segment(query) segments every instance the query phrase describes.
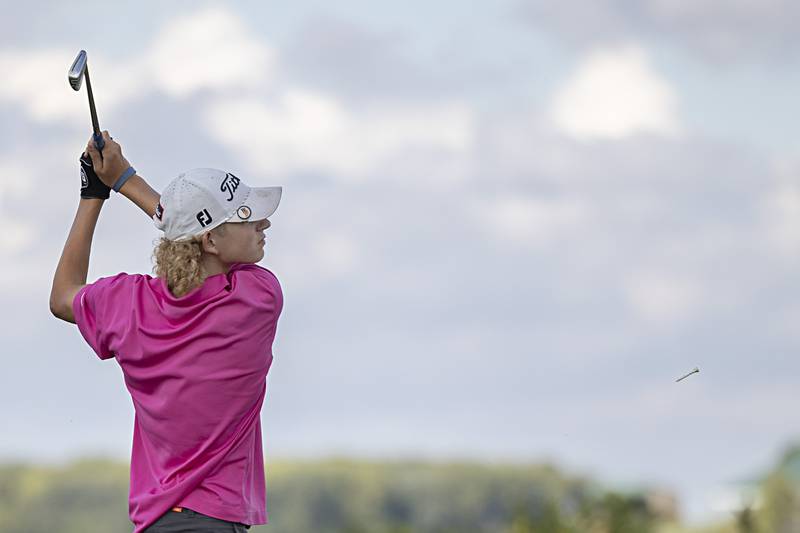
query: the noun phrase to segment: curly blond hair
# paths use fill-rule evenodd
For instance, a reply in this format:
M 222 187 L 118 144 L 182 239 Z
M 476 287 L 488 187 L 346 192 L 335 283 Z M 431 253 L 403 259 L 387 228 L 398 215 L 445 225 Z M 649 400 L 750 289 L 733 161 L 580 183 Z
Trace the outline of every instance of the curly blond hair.
M 203 284 L 205 276 L 202 265 L 203 250 L 201 237 L 196 237 L 186 241 L 172 241 L 162 237 L 155 241 L 155 246 L 152 257 L 154 263 L 153 272 L 156 276 L 165 280 L 169 291 L 176 297 L 182 297 Z M 224 224 L 215 228 L 215 233 L 224 234 Z

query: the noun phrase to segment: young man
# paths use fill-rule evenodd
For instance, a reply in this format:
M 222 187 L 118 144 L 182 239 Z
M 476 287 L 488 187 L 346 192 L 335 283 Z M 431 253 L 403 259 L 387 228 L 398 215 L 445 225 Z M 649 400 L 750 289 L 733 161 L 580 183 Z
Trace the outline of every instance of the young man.
M 160 197 L 133 169 L 107 131 L 102 133 L 106 144 L 101 154 L 91 140 L 81 159 L 82 189 L 78 210 L 55 274 L 50 300 L 52 314 L 77 325 L 82 336 L 101 359 L 115 358 L 120 366 L 135 409 L 130 479 L 129 512 L 135 532 L 243 532 L 252 524 L 267 524 L 266 499 L 260 415 L 266 392 L 266 379 L 272 360 L 272 345 L 283 304 L 282 288 L 272 272 L 253 263 L 263 259 L 264 233 L 281 197 L 281 187 L 250 188 L 233 174 L 213 169 L 192 169 L 175 178 Z M 160 276 L 121 273 L 86 284 L 91 244 L 99 213 L 112 188 L 140 206 L 164 233 L 155 255 Z

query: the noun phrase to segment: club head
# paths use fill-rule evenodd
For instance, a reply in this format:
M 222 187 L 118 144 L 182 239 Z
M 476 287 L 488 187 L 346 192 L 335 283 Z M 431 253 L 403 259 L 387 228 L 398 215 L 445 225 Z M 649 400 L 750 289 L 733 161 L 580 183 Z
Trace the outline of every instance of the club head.
M 84 72 L 85 72 L 87 63 L 87 55 L 85 50 L 81 50 L 74 61 L 68 73 L 68 78 L 70 85 L 75 91 L 79 90 L 82 84 Z

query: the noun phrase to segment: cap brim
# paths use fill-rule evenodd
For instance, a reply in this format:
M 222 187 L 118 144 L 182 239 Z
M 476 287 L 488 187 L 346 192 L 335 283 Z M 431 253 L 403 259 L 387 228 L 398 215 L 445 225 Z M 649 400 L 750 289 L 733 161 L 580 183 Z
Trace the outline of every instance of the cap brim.
M 238 211 L 231 218 L 228 222 L 245 222 L 265 219 L 273 215 L 279 205 L 282 193 L 282 187 L 279 186 L 275 187 L 252 187 L 244 205 L 250 209 L 251 215 L 245 219 L 241 218 Z

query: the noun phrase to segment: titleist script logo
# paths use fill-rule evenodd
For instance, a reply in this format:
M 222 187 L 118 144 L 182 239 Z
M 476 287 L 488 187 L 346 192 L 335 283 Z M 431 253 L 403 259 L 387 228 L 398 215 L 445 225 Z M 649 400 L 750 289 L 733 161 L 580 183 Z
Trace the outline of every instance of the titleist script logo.
M 212 222 L 212 218 L 207 209 L 205 209 L 198 213 L 196 217 L 201 226 L 205 227 Z
M 240 183 L 240 179 L 234 175 L 226 172 L 226 178 L 222 181 L 220 189 L 223 192 L 229 192 L 230 196 L 227 200 L 232 201 L 234 194 Z
M 81 178 L 81 189 L 83 189 L 87 188 L 89 184 L 88 179 L 88 178 L 84 169 L 85 168 L 81 168 L 80 172 Z

